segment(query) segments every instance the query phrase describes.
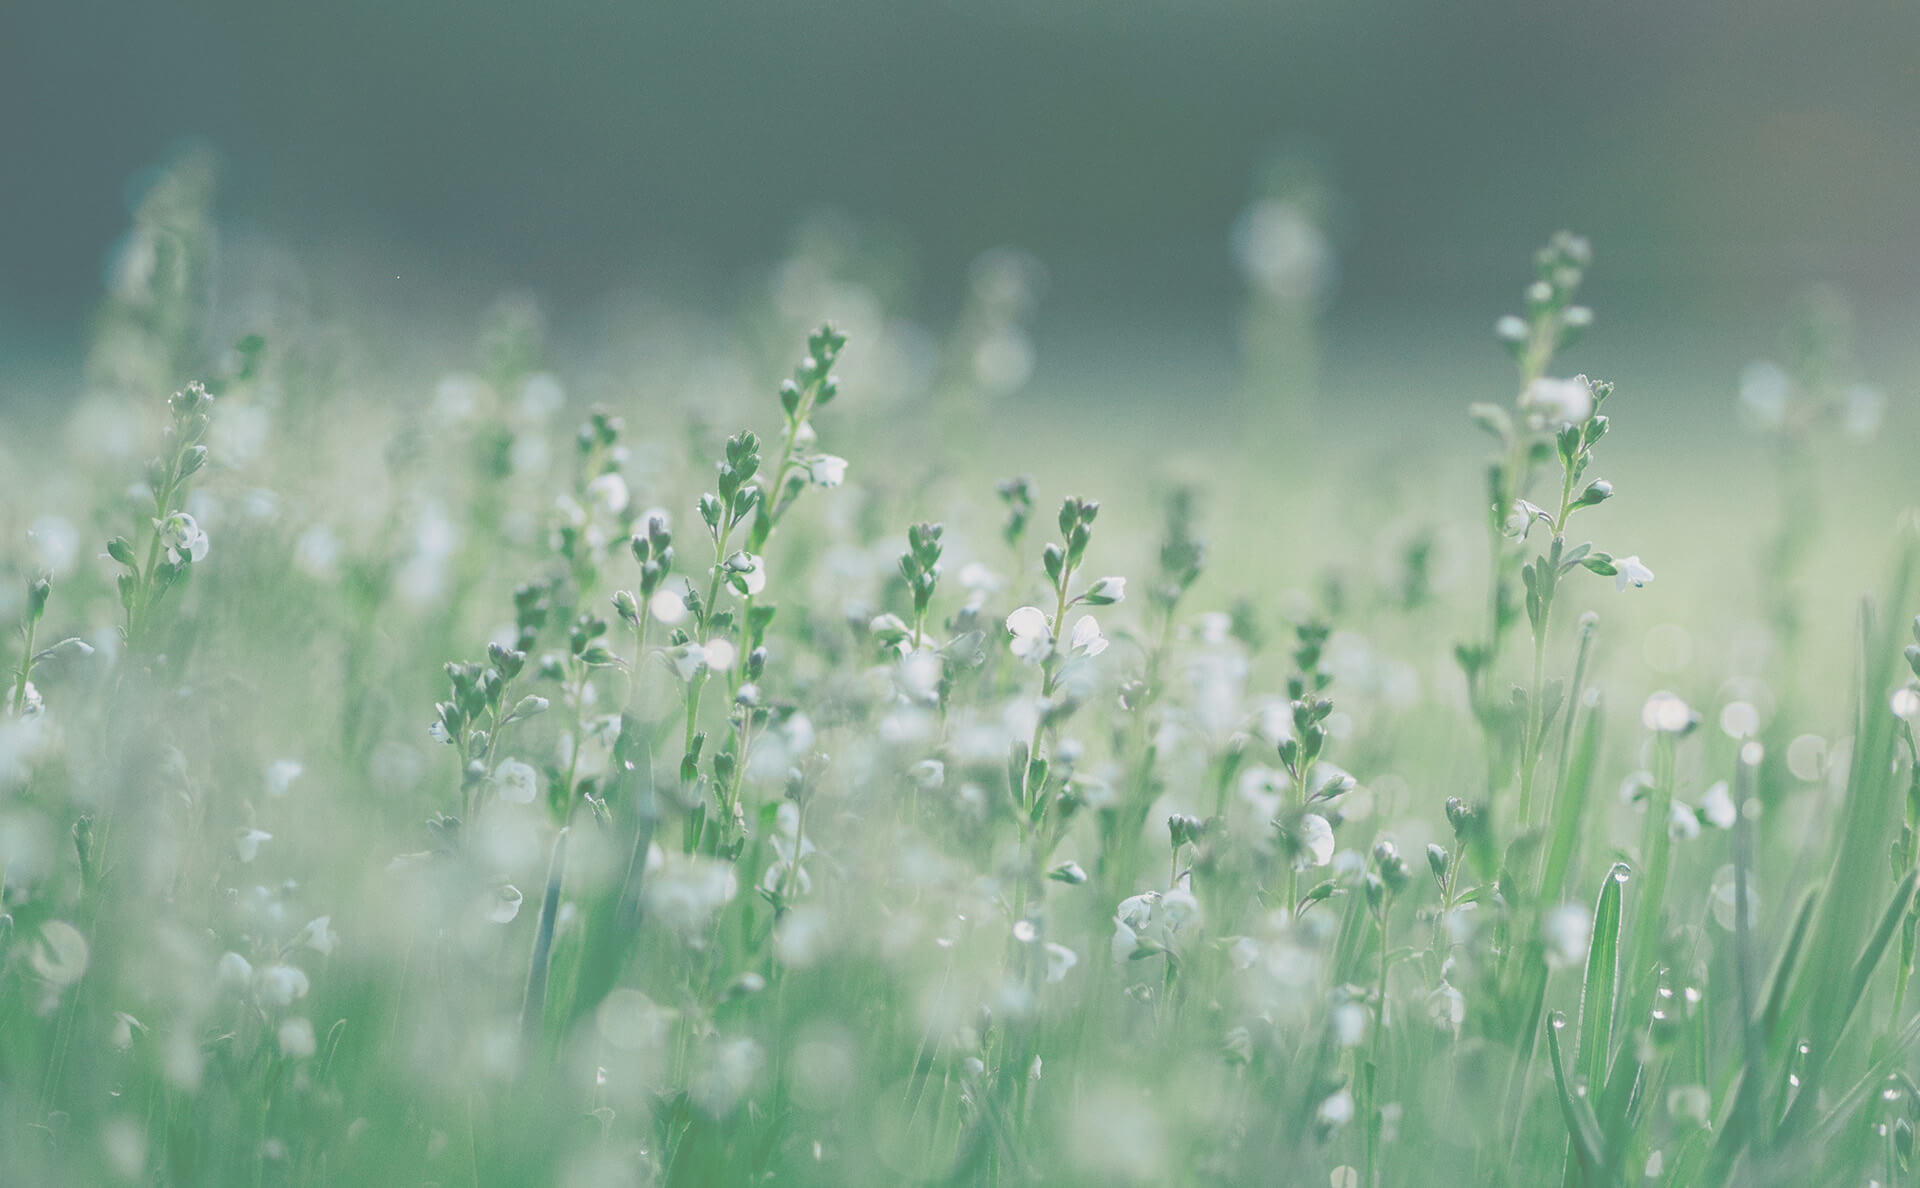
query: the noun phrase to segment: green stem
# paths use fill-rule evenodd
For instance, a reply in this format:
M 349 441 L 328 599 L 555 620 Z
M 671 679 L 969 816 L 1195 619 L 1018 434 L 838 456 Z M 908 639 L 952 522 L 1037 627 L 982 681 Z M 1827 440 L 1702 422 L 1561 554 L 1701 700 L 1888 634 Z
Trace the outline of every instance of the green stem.
M 16 718 L 24 716 L 24 699 L 32 668 L 37 624 L 30 618 L 23 628 L 23 649 L 11 701 L 12 711 Z

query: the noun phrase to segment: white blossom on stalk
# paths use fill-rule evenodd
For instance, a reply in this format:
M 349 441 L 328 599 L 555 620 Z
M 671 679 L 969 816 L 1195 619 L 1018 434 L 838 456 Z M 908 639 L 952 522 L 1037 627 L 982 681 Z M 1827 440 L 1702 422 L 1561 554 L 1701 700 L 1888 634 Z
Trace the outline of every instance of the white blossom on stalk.
M 594 477 L 587 485 L 587 494 L 590 501 L 610 514 L 617 515 L 628 507 L 630 502 L 629 488 L 621 475 L 615 471 Z
M 1063 980 L 1078 963 L 1078 954 L 1070 948 L 1055 942 L 1049 942 L 1045 945 L 1047 962 L 1046 980 L 1050 983 L 1057 983 Z
M 844 481 L 848 465 L 847 459 L 837 456 L 824 454 L 813 457 L 808 464 L 808 475 L 811 482 L 815 485 L 828 488 L 838 486 Z
M 297 1000 L 306 996 L 310 988 L 308 976 L 299 967 L 285 964 L 276 964 L 260 971 L 257 978 L 257 989 L 262 1002 L 276 1006 L 286 1006 Z
M 1634 555 L 1616 559 L 1614 563 L 1616 571 L 1616 589 L 1623 592 L 1630 586 L 1637 588 L 1642 587 L 1654 579 L 1654 572 L 1644 565 L 1638 555 Z
M 1053 651 L 1053 639 L 1049 622 L 1044 612 L 1034 606 L 1022 606 L 1008 615 L 1004 625 L 1012 636 L 1010 647 L 1015 656 L 1028 663 L 1042 663 Z
M 175 565 L 203 560 L 209 549 L 209 539 L 193 516 L 185 512 L 177 512 L 162 520 L 154 520 L 154 526 L 169 562 Z
M 501 800 L 517 804 L 529 804 L 534 800 L 538 789 L 537 773 L 530 765 L 515 759 L 507 759 L 499 764 L 493 775 L 494 784 Z
M 1300 849 L 1294 861 L 1295 869 L 1303 871 L 1312 867 L 1325 866 L 1331 862 L 1335 851 L 1335 839 L 1331 823 L 1320 814 L 1308 813 L 1301 816 L 1297 834 Z
M 1071 634 L 1069 647 L 1071 656 L 1096 656 L 1108 648 L 1108 641 L 1102 633 L 1098 623 L 1091 615 L 1082 615 L 1075 623 Z
M 315 918 L 306 925 L 302 933 L 302 943 L 323 955 L 330 955 L 338 943 L 338 935 L 331 927 L 329 915 Z
M 523 902 L 523 895 L 513 884 L 503 884 L 497 890 L 487 908 L 487 918 L 492 922 L 498 924 L 509 924 L 517 917 Z
M 1522 406 L 1540 417 L 1543 422 L 1552 425 L 1582 424 L 1592 416 L 1594 405 L 1592 389 L 1585 377 L 1570 379 L 1542 377 L 1533 381 L 1522 398 Z
M 261 843 L 272 838 L 270 833 L 252 828 L 239 831 L 235 840 L 236 853 L 241 862 L 250 863 L 257 857 Z

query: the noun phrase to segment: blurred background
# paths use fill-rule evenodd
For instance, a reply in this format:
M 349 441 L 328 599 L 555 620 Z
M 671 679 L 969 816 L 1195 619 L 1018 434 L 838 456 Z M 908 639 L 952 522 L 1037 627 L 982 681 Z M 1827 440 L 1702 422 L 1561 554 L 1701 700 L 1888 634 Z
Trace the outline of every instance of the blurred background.
M 1858 371 L 1906 402 L 1920 310 L 1920 5 L 1854 0 L 1808 5 L 1695 0 L 1606 4 L 1044 0 L 1036 2 L 779 4 L 336 0 L 323 6 L 72 1 L 0 5 L 0 403 L 29 407 L 74 393 L 112 256 L 153 168 L 197 147 L 215 163 L 213 211 L 230 255 L 267 242 L 314 312 L 431 347 L 440 329 L 454 358 L 500 291 L 536 294 L 558 338 L 604 331 L 607 313 L 655 301 L 729 317 L 808 236 L 835 242 L 890 311 L 939 327 L 964 315 L 973 261 L 1008 244 L 1043 269 L 1045 287 L 1006 366 L 1035 407 L 1215 405 L 1242 389 L 1265 350 L 1270 384 L 1313 386 L 1325 408 L 1375 411 L 1433 398 L 1436 418 L 1456 419 L 1463 398 L 1505 397 L 1506 369 L 1488 328 L 1516 304 L 1528 252 L 1561 225 L 1592 236 L 1597 260 L 1585 297 L 1600 317 L 1585 346 L 1634 403 L 1685 424 L 1725 416 L 1742 365 L 1780 346 L 1810 285 L 1827 284 L 1847 299 Z M 1285 308 L 1262 330 L 1261 299 Z

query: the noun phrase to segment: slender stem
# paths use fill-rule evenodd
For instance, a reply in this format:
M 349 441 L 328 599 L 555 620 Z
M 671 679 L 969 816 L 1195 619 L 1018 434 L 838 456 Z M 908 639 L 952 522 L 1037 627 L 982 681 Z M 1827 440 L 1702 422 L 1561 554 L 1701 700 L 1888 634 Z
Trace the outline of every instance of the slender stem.
M 32 668 L 35 642 L 36 623 L 30 619 L 23 628 L 23 649 L 19 665 L 11 702 L 13 715 L 17 718 L 24 716 L 25 703 L 24 699 Z

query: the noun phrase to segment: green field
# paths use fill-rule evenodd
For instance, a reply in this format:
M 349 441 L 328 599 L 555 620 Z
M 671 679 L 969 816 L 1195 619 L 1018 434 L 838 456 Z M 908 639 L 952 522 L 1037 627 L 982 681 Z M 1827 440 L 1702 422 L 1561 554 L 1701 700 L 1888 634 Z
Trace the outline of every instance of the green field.
M 1360 407 L 1314 381 L 1312 314 L 1278 297 L 1248 303 L 1238 375 L 1123 377 L 1069 374 L 1059 400 L 1028 393 L 1031 265 L 990 256 L 938 334 L 904 335 L 868 290 L 799 255 L 769 297 L 723 319 L 649 306 L 564 334 L 513 298 L 455 332 L 312 318 L 211 285 L 216 234 L 190 161 L 139 204 L 71 400 L 15 407 L 1 430 L 0 674 L 0 1182 L 7 1185 L 1290 1184 L 1320 1186 L 1913 1184 L 1920 781 L 1920 592 L 1912 401 L 1865 390 L 1834 301 L 1782 313 L 1791 349 L 1696 401 L 1601 381 L 1633 366 L 1588 346 L 1580 287 L 1606 254 L 1559 235 L 1533 259 L 1485 261 L 1516 293 L 1460 351 L 1489 382 L 1445 385 L 1381 362 L 1392 397 Z

